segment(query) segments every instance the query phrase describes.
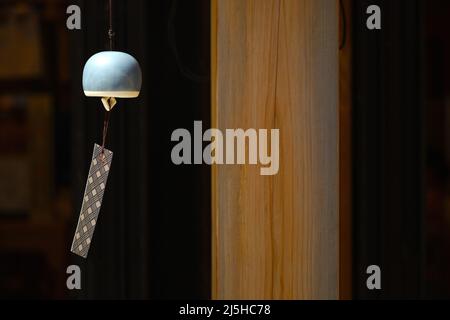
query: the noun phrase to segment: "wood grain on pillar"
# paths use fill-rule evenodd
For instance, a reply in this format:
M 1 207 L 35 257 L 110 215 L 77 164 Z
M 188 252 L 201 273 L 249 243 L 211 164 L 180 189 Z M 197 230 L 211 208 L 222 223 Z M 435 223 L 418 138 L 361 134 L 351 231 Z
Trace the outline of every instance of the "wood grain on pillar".
M 338 180 L 339 165 L 338 150 L 338 7 L 336 1 L 321 0 L 212 0 L 212 125 L 224 131 L 228 128 L 280 129 L 280 170 L 275 176 L 261 176 L 259 165 L 213 165 L 212 179 L 213 223 L 212 238 L 212 297 L 218 299 L 317 299 L 338 298 L 339 266 L 339 209 Z

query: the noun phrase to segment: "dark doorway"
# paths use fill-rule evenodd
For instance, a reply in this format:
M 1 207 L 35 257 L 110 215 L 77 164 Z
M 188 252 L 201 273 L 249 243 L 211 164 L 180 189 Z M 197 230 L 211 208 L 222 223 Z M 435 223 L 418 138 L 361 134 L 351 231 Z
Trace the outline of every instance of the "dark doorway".
M 424 167 L 425 161 L 424 144 L 423 63 L 423 2 L 418 0 L 379 1 L 353 0 L 353 57 L 353 75 L 354 79 L 353 96 L 353 221 L 354 240 L 353 297 L 363 299 L 418 298 L 423 296 L 424 257 L 423 218 L 424 190 Z M 382 11 L 382 30 L 369 30 L 366 26 L 367 6 L 377 4 Z M 366 268 L 371 265 L 377 265 L 381 268 L 382 290 L 368 290 Z
M 202 120 L 205 127 L 210 124 L 209 37 L 209 1 L 145 1 L 141 0 L 123 1 L 114 0 L 114 22 L 116 37 L 116 49 L 132 53 L 140 63 L 143 71 L 143 87 L 139 99 L 130 100 L 120 99 L 111 116 L 110 133 L 107 144 L 115 154 L 93 246 L 86 262 L 74 257 L 74 262 L 82 266 L 86 283 L 80 295 L 84 298 L 152 298 L 157 299 L 192 298 L 210 298 L 210 179 L 209 166 L 175 166 L 171 160 L 171 133 L 177 128 L 192 128 L 194 120 Z M 103 122 L 103 112 L 99 99 L 87 98 L 82 94 L 81 81 L 75 81 L 72 88 L 73 188 L 75 209 L 81 199 L 93 143 L 100 141 Z M 82 67 L 91 54 L 107 49 L 107 1 L 77 1 L 83 13 L 83 30 L 71 33 L 72 75 L 73 79 L 81 79 Z

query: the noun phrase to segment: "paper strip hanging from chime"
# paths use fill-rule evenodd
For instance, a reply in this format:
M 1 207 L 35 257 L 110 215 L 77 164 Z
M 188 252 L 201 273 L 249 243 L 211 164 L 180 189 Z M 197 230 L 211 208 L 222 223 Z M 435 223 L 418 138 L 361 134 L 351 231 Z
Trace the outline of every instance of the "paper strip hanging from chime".
M 71 250 L 74 253 L 85 258 L 87 257 L 90 246 L 98 219 L 99 214 L 108 177 L 111 166 L 113 154 L 110 150 L 104 149 L 102 154 L 102 146 L 95 144 L 90 168 L 87 180 L 80 213 L 76 230 L 73 240 Z

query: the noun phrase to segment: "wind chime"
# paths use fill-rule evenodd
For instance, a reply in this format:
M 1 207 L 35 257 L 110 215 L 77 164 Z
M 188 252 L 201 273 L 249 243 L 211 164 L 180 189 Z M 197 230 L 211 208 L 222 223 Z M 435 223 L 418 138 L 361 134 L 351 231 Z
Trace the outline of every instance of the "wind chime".
M 93 153 L 77 226 L 71 248 L 72 252 L 82 257 L 87 258 L 101 206 L 109 172 L 111 167 L 113 152 L 105 147 L 110 114 L 117 102 L 115 98 L 136 98 L 140 92 L 142 77 L 140 66 L 136 59 L 125 52 L 113 51 L 114 43 L 112 0 L 109 0 L 109 51 L 99 52 L 90 57 L 84 66 L 82 84 L 85 95 L 89 97 L 100 97 L 105 111 L 103 130 L 102 145 L 94 144 Z

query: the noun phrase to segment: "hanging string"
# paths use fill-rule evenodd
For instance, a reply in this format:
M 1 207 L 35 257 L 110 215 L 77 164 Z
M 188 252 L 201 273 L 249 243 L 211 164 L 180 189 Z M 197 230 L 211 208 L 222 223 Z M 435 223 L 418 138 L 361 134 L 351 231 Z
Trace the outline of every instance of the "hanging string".
M 110 112 L 108 111 L 105 112 L 105 117 L 103 127 L 102 147 L 101 153 L 104 154 L 104 148 L 106 140 L 109 123 L 110 116 Z
M 112 52 L 114 45 L 114 38 L 115 34 L 113 30 L 113 15 L 112 4 L 112 0 L 109 0 L 109 28 L 108 32 L 109 42 L 109 48 Z
M 112 0 L 109 0 L 109 5 L 108 9 L 109 15 L 109 28 L 108 32 L 109 44 L 109 49 L 112 51 L 114 48 L 114 40 L 115 34 L 113 30 L 113 15 Z M 104 151 L 107 135 L 110 117 L 110 110 L 105 110 L 104 121 L 103 130 L 102 145 L 101 154 L 104 155 Z M 110 101 L 110 99 L 107 100 Z

